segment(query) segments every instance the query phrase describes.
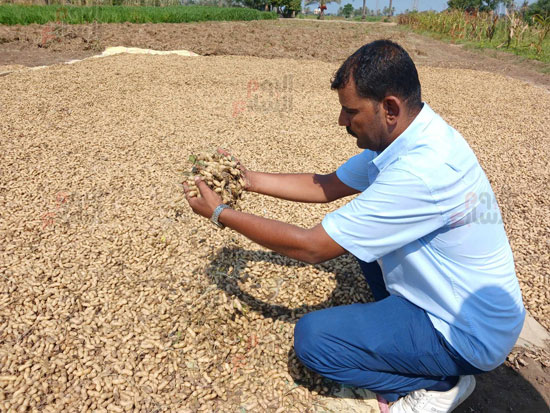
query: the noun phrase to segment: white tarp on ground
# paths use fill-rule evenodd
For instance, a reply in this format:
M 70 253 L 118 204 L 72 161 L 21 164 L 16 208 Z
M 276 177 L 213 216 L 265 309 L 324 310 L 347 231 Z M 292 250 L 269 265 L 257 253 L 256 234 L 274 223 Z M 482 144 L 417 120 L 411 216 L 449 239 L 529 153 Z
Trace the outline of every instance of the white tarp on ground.
M 108 47 L 99 55 L 92 56 L 91 58 L 103 57 L 126 53 L 129 54 L 140 54 L 161 55 L 176 54 L 182 56 L 200 56 L 193 52 L 185 50 L 179 50 L 161 51 L 150 49 L 145 49 L 133 47 L 117 46 L 115 47 Z M 75 63 L 82 60 L 73 60 L 66 62 L 69 64 Z
M 100 55 L 95 55 L 85 59 L 74 59 L 63 63 L 68 64 L 72 64 L 91 58 L 105 57 L 114 55 L 127 53 L 128 54 L 138 54 L 161 55 L 177 54 L 177 55 L 190 57 L 199 56 L 199 55 L 191 51 L 185 50 L 179 50 L 161 51 L 150 49 L 145 49 L 133 47 L 118 46 L 114 47 L 107 47 Z M 16 65 L 12 65 L 10 66 L 0 67 L 0 76 L 3 76 L 15 71 L 27 69 L 27 67 Z M 29 68 L 34 70 L 48 67 L 46 66 L 38 66 Z

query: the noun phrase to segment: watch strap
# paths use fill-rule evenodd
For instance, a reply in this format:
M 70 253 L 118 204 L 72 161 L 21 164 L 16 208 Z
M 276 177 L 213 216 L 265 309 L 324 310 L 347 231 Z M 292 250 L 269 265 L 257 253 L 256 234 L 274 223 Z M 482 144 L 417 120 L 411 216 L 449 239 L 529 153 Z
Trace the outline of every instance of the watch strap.
M 219 204 L 215 209 L 210 219 L 215 225 L 222 229 L 226 227 L 220 222 L 219 221 L 219 216 L 224 209 L 231 208 L 226 204 Z

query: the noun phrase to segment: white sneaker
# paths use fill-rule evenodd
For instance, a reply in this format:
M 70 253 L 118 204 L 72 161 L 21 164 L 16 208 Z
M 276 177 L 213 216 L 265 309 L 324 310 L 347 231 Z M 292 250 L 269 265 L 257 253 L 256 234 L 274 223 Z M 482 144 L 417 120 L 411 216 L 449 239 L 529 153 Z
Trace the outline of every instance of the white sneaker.
M 445 392 L 421 390 L 413 391 L 390 406 L 390 413 L 447 413 L 451 412 L 459 405 L 470 396 L 474 389 L 476 384 L 474 376 L 469 375 L 467 376 L 460 376 L 459 380 L 455 387 Z

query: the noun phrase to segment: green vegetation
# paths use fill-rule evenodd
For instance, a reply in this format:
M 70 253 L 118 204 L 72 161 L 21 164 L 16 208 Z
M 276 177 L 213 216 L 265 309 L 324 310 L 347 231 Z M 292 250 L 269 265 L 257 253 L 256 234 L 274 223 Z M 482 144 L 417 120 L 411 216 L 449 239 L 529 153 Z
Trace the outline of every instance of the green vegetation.
M 64 6 L 56 5 L 44 6 L 32 5 L 28 6 L 22 5 L 5 5 L 0 5 L 0 24 L 13 25 L 18 24 L 25 25 L 33 23 L 44 24 L 54 21 L 72 24 L 76 24 L 96 22 L 101 23 L 120 23 L 124 22 L 137 23 L 177 23 L 196 22 L 214 20 L 244 20 L 277 19 L 277 14 L 272 12 L 265 12 L 241 7 L 225 8 L 202 6 L 172 6 L 164 7 L 130 6 Z
M 298 20 L 299 19 L 308 19 L 310 20 L 319 19 L 319 16 L 312 13 L 303 14 L 301 13 L 297 15 Z M 324 18 L 326 20 L 346 20 L 342 17 L 329 15 L 325 15 Z
M 499 3 L 503 3 L 506 5 L 512 4 L 510 1 L 492 0 L 449 0 L 447 3 L 450 9 L 467 10 L 488 11 L 493 10 L 497 7 Z
M 284 17 L 292 17 L 301 11 L 301 0 L 223 0 L 229 5 L 240 4 L 247 7 L 259 10 L 275 10 Z M 216 1 L 214 0 L 185 0 L 188 1 L 195 1 L 199 2 L 210 1 Z
M 550 30 L 550 18 L 535 15 L 532 19 L 526 19 L 521 13 L 512 11 L 503 16 L 499 16 L 492 12 L 486 12 L 466 13 L 457 9 L 440 13 L 427 12 L 419 13 L 413 13 L 399 16 L 398 23 L 407 25 L 417 32 L 433 34 L 442 39 L 465 44 L 480 48 L 490 48 L 509 51 L 521 56 L 550 63 L 550 38 L 548 34 Z
M 347 18 L 350 18 L 352 15 L 354 11 L 354 8 L 352 4 L 348 3 L 342 9 L 342 15 Z
M 526 16 L 531 19 L 533 16 L 538 15 L 544 19 L 550 17 L 550 0 L 538 0 L 538 1 L 530 5 L 526 11 Z

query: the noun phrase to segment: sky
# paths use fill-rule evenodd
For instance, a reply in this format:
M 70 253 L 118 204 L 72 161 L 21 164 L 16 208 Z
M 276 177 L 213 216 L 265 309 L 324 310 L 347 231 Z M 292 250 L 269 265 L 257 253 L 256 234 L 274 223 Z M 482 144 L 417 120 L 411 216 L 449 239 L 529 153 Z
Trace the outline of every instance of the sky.
M 447 8 L 447 0 L 417 0 L 418 6 L 418 10 L 421 11 L 430 10 L 441 11 Z M 363 2 L 362 0 L 341 0 L 341 4 L 334 3 L 330 3 L 327 5 L 329 14 L 330 13 L 336 14 L 339 7 L 343 6 L 348 3 L 350 3 L 356 8 L 362 8 Z M 395 9 L 395 15 L 403 12 L 407 9 L 412 10 L 413 6 L 414 0 L 393 0 L 392 5 Z M 366 7 L 370 9 L 377 9 L 377 6 L 381 10 L 385 7 L 389 6 L 389 0 L 366 0 Z M 313 4 L 310 6 L 312 10 L 317 6 Z M 530 0 L 530 4 L 536 0 Z M 516 3 L 523 2 L 516 0 Z

